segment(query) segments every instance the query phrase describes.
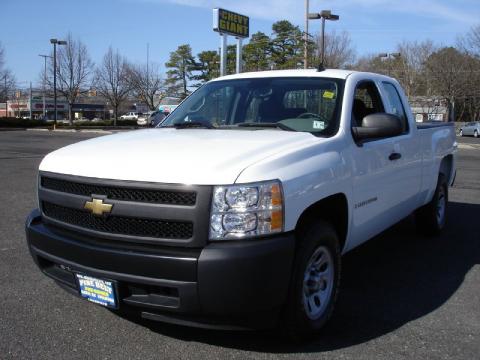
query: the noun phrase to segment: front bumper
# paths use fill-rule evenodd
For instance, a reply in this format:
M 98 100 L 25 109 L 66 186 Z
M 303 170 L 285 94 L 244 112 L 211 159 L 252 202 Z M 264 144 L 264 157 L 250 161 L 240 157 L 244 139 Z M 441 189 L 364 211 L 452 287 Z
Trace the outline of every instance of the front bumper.
M 63 287 L 73 293 L 79 295 L 74 273 L 78 272 L 93 276 L 117 281 L 120 310 L 125 309 L 139 314 L 145 318 L 184 325 L 210 328 L 231 329 L 265 328 L 274 326 L 286 298 L 290 280 L 295 244 L 293 233 L 287 233 L 263 239 L 212 243 L 201 249 L 161 247 L 133 244 L 121 244 L 117 242 L 91 238 L 44 224 L 39 211 L 35 209 L 29 216 L 26 223 L 27 240 L 32 257 L 43 273 L 52 278 Z

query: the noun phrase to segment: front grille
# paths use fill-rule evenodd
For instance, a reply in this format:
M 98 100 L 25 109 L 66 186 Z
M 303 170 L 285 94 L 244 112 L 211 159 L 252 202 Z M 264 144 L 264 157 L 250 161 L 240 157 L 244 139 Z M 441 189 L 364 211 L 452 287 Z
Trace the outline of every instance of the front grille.
M 125 235 L 154 238 L 173 239 L 190 239 L 193 235 L 193 224 L 190 222 L 161 220 L 115 216 L 101 217 L 95 216 L 84 210 L 70 208 L 43 201 L 42 206 L 43 211 L 46 216 L 58 221 L 100 232 Z
M 42 176 L 41 179 L 41 186 L 47 189 L 67 193 L 86 196 L 90 197 L 92 194 L 103 195 L 110 199 L 115 200 L 140 202 L 164 204 L 190 206 L 194 206 L 196 202 L 196 192 L 192 191 L 160 190 L 125 187 L 120 187 L 108 185 L 102 185 L 83 183 Z

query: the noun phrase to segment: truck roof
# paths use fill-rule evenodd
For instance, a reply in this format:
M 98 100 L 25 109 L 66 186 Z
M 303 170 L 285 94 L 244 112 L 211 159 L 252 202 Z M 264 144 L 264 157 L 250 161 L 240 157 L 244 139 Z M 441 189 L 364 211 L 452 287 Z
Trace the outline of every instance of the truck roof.
M 293 70 L 273 70 L 269 71 L 247 72 L 238 74 L 234 74 L 221 77 L 211 81 L 228 80 L 248 78 L 256 78 L 279 77 L 317 77 L 328 78 L 345 79 L 351 74 L 357 72 L 352 70 L 346 70 L 328 69 L 319 72 L 315 69 L 297 69 Z

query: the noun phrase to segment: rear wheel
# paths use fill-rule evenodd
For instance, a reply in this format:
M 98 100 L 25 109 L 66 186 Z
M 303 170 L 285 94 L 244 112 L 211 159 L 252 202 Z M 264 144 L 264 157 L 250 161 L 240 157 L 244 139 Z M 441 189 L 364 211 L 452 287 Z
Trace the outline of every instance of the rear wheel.
M 446 178 L 443 174 L 440 174 L 438 180 L 436 189 L 433 197 L 431 201 L 416 211 L 415 218 L 417 227 L 423 234 L 431 236 L 439 234 L 445 225 L 446 221 L 448 197 L 448 186 Z
M 296 339 L 311 335 L 323 327 L 332 315 L 339 288 L 341 259 L 340 248 L 337 234 L 331 225 L 323 221 L 319 221 L 306 227 L 304 231 L 300 231 L 298 248 L 294 264 L 294 271 L 291 283 L 288 302 L 285 312 L 285 329 L 290 337 Z
M 477 138 L 478 138 L 478 132 L 476 129 L 474 132 L 474 137 Z
M 459 134 L 462 138 L 463 136 L 463 132 L 462 128 L 459 132 Z

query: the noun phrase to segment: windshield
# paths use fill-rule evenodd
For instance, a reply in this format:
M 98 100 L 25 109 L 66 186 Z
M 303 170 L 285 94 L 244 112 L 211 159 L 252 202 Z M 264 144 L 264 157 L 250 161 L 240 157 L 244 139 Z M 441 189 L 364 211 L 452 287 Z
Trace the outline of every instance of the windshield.
M 188 125 L 202 126 L 208 128 L 251 128 L 276 127 L 285 130 L 310 132 L 322 136 L 332 136 L 338 131 L 340 110 L 344 81 L 339 79 L 290 77 L 288 78 L 259 78 L 216 81 L 205 84 L 191 95 L 162 123 L 160 127 L 189 127 Z

